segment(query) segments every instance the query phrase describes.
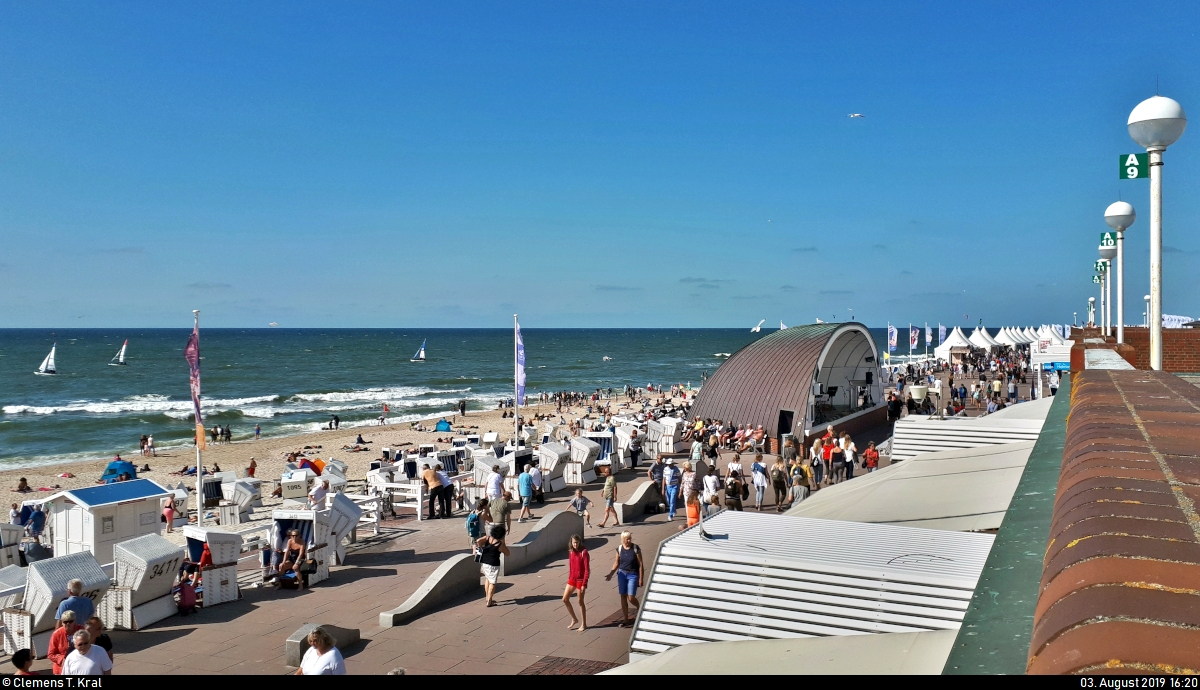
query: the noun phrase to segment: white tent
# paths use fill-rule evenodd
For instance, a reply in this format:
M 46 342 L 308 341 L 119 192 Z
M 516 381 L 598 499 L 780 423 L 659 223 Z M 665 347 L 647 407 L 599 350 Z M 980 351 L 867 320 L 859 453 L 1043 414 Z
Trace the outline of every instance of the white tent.
M 977 327 L 969 337 L 969 341 L 975 346 L 979 348 L 986 349 L 1001 347 L 982 327 Z
M 1019 343 L 1009 332 L 1007 328 L 1001 328 L 997 335 L 993 339 L 1002 346 L 1013 347 L 1019 344 Z
M 951 350 L 954 348 L 970 348 L 974 347 L 970 340 L 964 335 L 959 327 L 955 327 L 944 342 L 934 349 L 935 356 L 940 359 L 950 361 Z

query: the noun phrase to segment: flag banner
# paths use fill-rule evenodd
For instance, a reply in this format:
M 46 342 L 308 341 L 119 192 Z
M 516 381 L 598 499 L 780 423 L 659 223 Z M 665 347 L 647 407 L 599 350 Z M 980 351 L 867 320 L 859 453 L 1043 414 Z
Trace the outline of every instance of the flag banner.
M 190 367 L 190 389 L 194 408 L 196 441 L 197 447 L 203 451 L 206 447 L 206 435 L 201 414 L 201 387 L 198 322 L 197 322 L 184 350 L 184 356 Z
M 888 329 L 888 343 L 889 353 L 895 352 L 897 348 L 898 336 L 897 329 L 893 326 L 889 324 Z
M 939 345 L 943 344 L 945 340 L 946 336 L 946 326 L 939 324 L 939 336 L 938 341 Z
M 932 328 L 926 325 L 925 330 L 925 341 L 927 346 L 933 345 L 932 338 L 933 340 Z
M 910 348 L 914 348 L 917 347 L 919 339 L 919 327 L 914 326 L 910 326 Z
M 524 404 L 525 398 L 526 377 L 525 368 L 526 357 L 525 356 L 525 350 L 520 330 L 519 323 L 515 328 L 515 332 L 517 347 L 516 377 L 517 395 L 516 405 L 520 406 Z

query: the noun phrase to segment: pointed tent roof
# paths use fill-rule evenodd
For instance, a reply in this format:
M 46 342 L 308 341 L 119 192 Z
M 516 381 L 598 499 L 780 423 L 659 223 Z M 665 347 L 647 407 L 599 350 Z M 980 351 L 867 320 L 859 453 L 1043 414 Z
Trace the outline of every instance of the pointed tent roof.
M 969 337 L 970 342 L 979 348 L 988 349 L 1001 346 L 995 340 L 990 337 L 982 327 L 977 327 Z
M 952 332 L 948 334 L 947 339 L 934 350 L 935 356 L 942 359 L 949 360 L 949 356 L 951 352 L 952 348 L 971 348 L 975 347 L 969 339 L 964 335 L 959 327 L 955 327 Z
M 995 336 L 994 340 L 1004 346 L 1012 347 L 1019 344 L 1008 331 L 1007 328 L 1001 328 L 997 335 Z

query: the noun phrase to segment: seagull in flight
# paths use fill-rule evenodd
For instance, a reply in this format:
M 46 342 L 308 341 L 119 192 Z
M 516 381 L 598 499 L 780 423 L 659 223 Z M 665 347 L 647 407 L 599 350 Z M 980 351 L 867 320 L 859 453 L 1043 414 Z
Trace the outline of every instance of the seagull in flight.
M 847 116 L 850 118 L 861 118 L 865 117 L 865 115 L 861 113 L 852 113 Z

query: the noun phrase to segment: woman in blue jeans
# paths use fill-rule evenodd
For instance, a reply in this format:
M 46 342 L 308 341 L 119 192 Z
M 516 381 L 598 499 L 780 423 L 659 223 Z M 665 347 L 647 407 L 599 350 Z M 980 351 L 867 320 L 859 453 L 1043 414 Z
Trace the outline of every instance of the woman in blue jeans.
M 606 581 L 611 580 L 615 572 L 618 577 L 618 588 L 623 617 L 623 621 L 618 627 L 630 627 L 633 622 L 630 616 L 630 607 L 636 612 L 639 606 L 636 596 L 637 589 L 644 576 L 643 562 L 640 547 L 633 543 L 631 531 L 622 531 L 621 536 L 621 543 L 618 547 L 612 570 L 606 576 Z

